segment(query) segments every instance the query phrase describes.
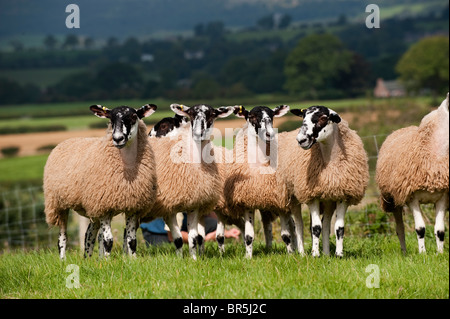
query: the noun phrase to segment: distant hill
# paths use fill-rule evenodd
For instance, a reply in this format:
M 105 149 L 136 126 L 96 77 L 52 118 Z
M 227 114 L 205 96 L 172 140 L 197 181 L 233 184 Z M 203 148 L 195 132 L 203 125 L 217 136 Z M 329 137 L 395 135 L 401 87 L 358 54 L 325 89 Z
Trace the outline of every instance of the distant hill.
M 379 1 L 367 0 L 94 0 L 16 0 L 12 1 L 0 0 L 0 37 L 10 37 L 14 35 L 27 36 L 53 34 L 64 34 L 73 33 L 96 37 L 105 37 L 114 36 L 120 38 L 131 36 L 141 36 L 154 34 L 163 31 L 181 31 L 192 30 L 196 24 L 220 20 L 228 27 L 243 27 L 254 26 L 259 18 L 270 13 L 286 13 L 291 15 L 293 21 L 311 21 L 337 19 L 340 15 L 344 15 L 349 19 L 364 16 L 366 5 L 375 2 L 384 10 L 391 15 L 414 14 L 437 11 L 449 4 L 448 0 L 383 0 Z M 65 10 L 66 6 L 71 3 L 79 4 L 81 15 L 81 28 L 76 30 L 65 28 L 65 20 L 68 14 Z

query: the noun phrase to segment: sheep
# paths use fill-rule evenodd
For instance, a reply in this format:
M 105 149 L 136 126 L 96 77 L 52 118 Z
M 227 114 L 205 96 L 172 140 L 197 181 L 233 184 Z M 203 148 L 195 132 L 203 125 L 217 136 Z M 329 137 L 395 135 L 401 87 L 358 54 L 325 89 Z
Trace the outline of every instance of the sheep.
M 110 123 L 105 138 L 72 138 L 61 143 L 51 152 L 45 165 L 43 183 L 46 220 L 49 225 L 59 226 L 58 246 L 60 258 L 65 258 L 67 236 L 66 231 L 69 208 L 91 220 L 86 233 L 85 242 L 85 257 L 91 257 L 97 231 L 101 229 L 99 240 L 100 255 L 109 256 L 112 248 L 113 238 L 111 231 L 111 218 L 122 212 L 126 214 L 126 246 L 130 255 L 135 257 L 137 220 L 151 209 L 156 199 L 157 187 L 154 155 L 147 138 L 147 127 L 141 119 L 154 113 L 157 107 L 152 104 L 147 104 L 137 110 L 126 106 L 117 107 L 111 110 L 99 105 L 93 105 L 89 108 L 97 117 L 110 119 Z
M 423 219 L 420 204 L 435 204 L 436 218 L 434 232 L 436 239 L 438 252 L 443 254 L 445 230 L 444 220 L 446 211 L 449 207 L 449 94 L 438 108 L 424 117 L 419 126 L 411 126 L 395 131 L 387 137 L 379 152 L 376 170 L 376 181 L 381 193 L 381 206 L 384 211 L 394 213 L 397 233 L 403 253 L 406 253 L 405 235 L 402 212 L 404 206 L 408 207 L 413 214 L 420 253 L 425 253 L 425 223 Z
M 323 248 L 324 254 L 329 255 L 329 241 L 331 217 L 336 209 L 336 221 L 335 225 L 336 239 L 336 256 L 343 257 L 344 216 L 349 205 L 356 205 L 362 200 L 369 180 L 368 158 L 360 138 L 336 112 L 324 106 L 313 106 L 303 110 L 293 109 L 291 113 L 304 118 L 303 123 L 298 133 L 294 131 L 280 133 L 278 138 L 279 144 L 279 165 L 277 177 L 285 184 L 290 202 L 289 206 L 294 220 L 299 251 L 303 252 L 303 226 L 301 214 L 301 204 L 306 203 L 310 209 L 312 230 L 312 256 L 319 256 L 319 238 L 322 231 L 322 225 L 319 212 L 324 211 L 323 226 Z
M 180 116 L 189 117 L 191 125 L 184 126 L 175 137 L 148 138 L 156 156 L 156 170 L 159 191 L 153 209 L 141 221 L 146 222 L 158 217 L 163 217 L 173 236 L 178 255 L 182 257 L 182 239 L 180 229 L 176 219 L 176 213 L 183 211 L 187 212 L 188 220 L 188 233 L 189 251 L 192 258 L 196 260 L 196 249 L 198 244 L 201 253 L 204 248 L 204 242 L 205 232 L 201 217 L 211 212 L 217 204 L 221 187 L 218 171 L 212 152 L 212 144 L 210 140 L 210 136 L 214 121 L 218 118 L 224 118 L 233 112 L 232 107 L 222 107 L 215 109 L 208 105 L 201 104 L 190 107 L 178 104 L 171 104 L 171 109 Z
M 150 137 L 173 137 L 177 136 L 182 128 L 188 124 L 188 119 L 175 113 L 175 117 L 168 117 L 164 118 L 154 125 L 152 129 L 149 134 Z
M 265 222 L 265 228 L 266 242 L 271 240 L 271 227 L 268 226 L 276 215 L 280 215 L 282 230 L 282 237 L 288 247 L 288 251 L 292 251 L 292 245 L 288 240 L 288 228 L 289 220 L 287 212 L 284 193 L 278 186 L 275 172 L 276 168 L 276 150 L 277 146 L 276 135 L 272 125 L 274 117 L 280 117 L 287 113 L 289 106 L 285 105 L 280 105 L 273 110 L 264 106 L 258 106 L 249 111 L 241 106 L 235 107 L 234 112 L 236 116 L 246 119 L 246 123 L 242 129 L 237 135 L 234 147 L 235 158 L 233 163 L 227 167 L 224 180 L 224 193 L 225 209 L 222 213 L 235 220 L 243 217 L 245 221 L 245 232 L 246 258 L 252 258 L 253 252 L 254 228 L 254 218 L 255 210 L 259 209 Z M 218 226 L 218 238 L 222 239 L 224 235 L 220 232 L 224 229 Z M 219 248 L 222 242 L 219 241 Z

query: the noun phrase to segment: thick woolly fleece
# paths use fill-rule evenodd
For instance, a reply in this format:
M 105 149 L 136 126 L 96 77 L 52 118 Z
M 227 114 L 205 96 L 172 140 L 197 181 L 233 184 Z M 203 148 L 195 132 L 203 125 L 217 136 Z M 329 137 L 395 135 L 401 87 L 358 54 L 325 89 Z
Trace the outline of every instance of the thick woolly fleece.
M 343 120 L 338 124 L 333 124 L 337 127 L 336 141 L 337 151 L 332 159 L 327 164 L 322 156 L 318 142 L 310 150 L 305 150 L 299 147 L 296 137 L 299 131 L 284 132 L 279 134 L 279 159 L 278 176 L 286 185 L 289 198 L 293 196 L 301 203 L 307 203 L 314 199 L 338 201 L 344 200 L 350 205 L 356 205 L 363 199 L 369 180 L 368 158 L 361 139 L 356 132 L 350 129 L 347 122 Z
M 284 183 L 278 183 L 276 168 L 272 174 L 261 174 L 261 167 L 266 169 L 270 166 L 269 162 L 255 166 L 249 165 L 248 160 L 248 139 L 247 134 L 248 124 L 246 124 L 236 137 L 236 140 L 233 151 L 235 155 L 235 160 L 233 164 L 227 166 L 224 181 L 224 196 L 226 208 L 224 213 L 230 217 L 235 219 L 243 216 L 246 210 L 253 210 L 258 209 L 261 211 L 269 211 L 276 214 L 284 213 L 288 211 L 286 196 L 286 189 Z
M 443 150 L 439 144 L 444 142 L 436 137 L 437 129 L 437 125 L 440 116 L 439 109 L 427 115 L 422 121 L 419 127 L 413 126 L 397 130 L 387 137 L 380 150 L 377 163 L 376 180 L 381 192 L 381 200 L 382 208 L 386 211 L 393 211 L 398 207 L 405 205 L 410 199 L 412 194 L 417 191 L 422 190 L 427 191 L 432 193 L 438 191 L 449 191 L 449 149 Z
M 191 133 L 189 127 L 182 131 L 175 137 L 150 138 L 149 140 L 155 153 L 156 161 L 156 172 L 158 180 L 158 192 L 156 201 L 154 206 L 150 213 L 140 221 L 150 221 L 155 218 L 160 217 L 166 217 L 181 211 L 188 211 L 199 209 L 199 216 L 205 215 L 213 211 L 219 199 L 221 188 L 221 184 L 217 164 L 213 161 L 210 163 L 192 163 L 189 154 L 188 140 Z
M 49 225 L 59 225 L 61 214 L 68 209 L 72 209 L 84 216 L 91 218 L 103 217 L 107 214 L 114 215 L 121 213 L 131 214 L 135 212 L 140 216 L 148 213 L 156 200 L 157 188 L 154 152 L 147 140 L 147 127 L 140 119 L 137 138 L 137 156 L 135 166 L 125 166 L 120 155 L 120 150 L 113 146 L 111 128 L 109 128 L 106 136 L 101 138 L 72 138 L 61 143 L 51 152 L 44 169 L 44 191 L 46 220 Z

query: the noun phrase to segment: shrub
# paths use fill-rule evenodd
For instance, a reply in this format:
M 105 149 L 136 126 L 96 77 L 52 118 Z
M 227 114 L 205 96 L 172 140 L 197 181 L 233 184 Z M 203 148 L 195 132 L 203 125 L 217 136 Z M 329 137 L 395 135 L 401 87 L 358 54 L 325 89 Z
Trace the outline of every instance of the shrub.
M 8 157 L 13 157 L 17 155 L 20 149 L 20 147 L 14 146 L 8 146 L 10 147 L 5 147 L 0 150 L 3 155 L 3 156 Z

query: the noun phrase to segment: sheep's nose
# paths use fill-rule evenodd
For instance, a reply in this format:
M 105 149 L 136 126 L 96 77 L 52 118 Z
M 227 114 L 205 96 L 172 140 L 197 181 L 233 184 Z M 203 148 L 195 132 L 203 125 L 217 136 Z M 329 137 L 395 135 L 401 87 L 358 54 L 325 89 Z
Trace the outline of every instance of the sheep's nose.
M 113 140 L 117 143 L 118 143 L 124 140 L 124 136 L 122 135 L 118 136 L 113 137 Z

